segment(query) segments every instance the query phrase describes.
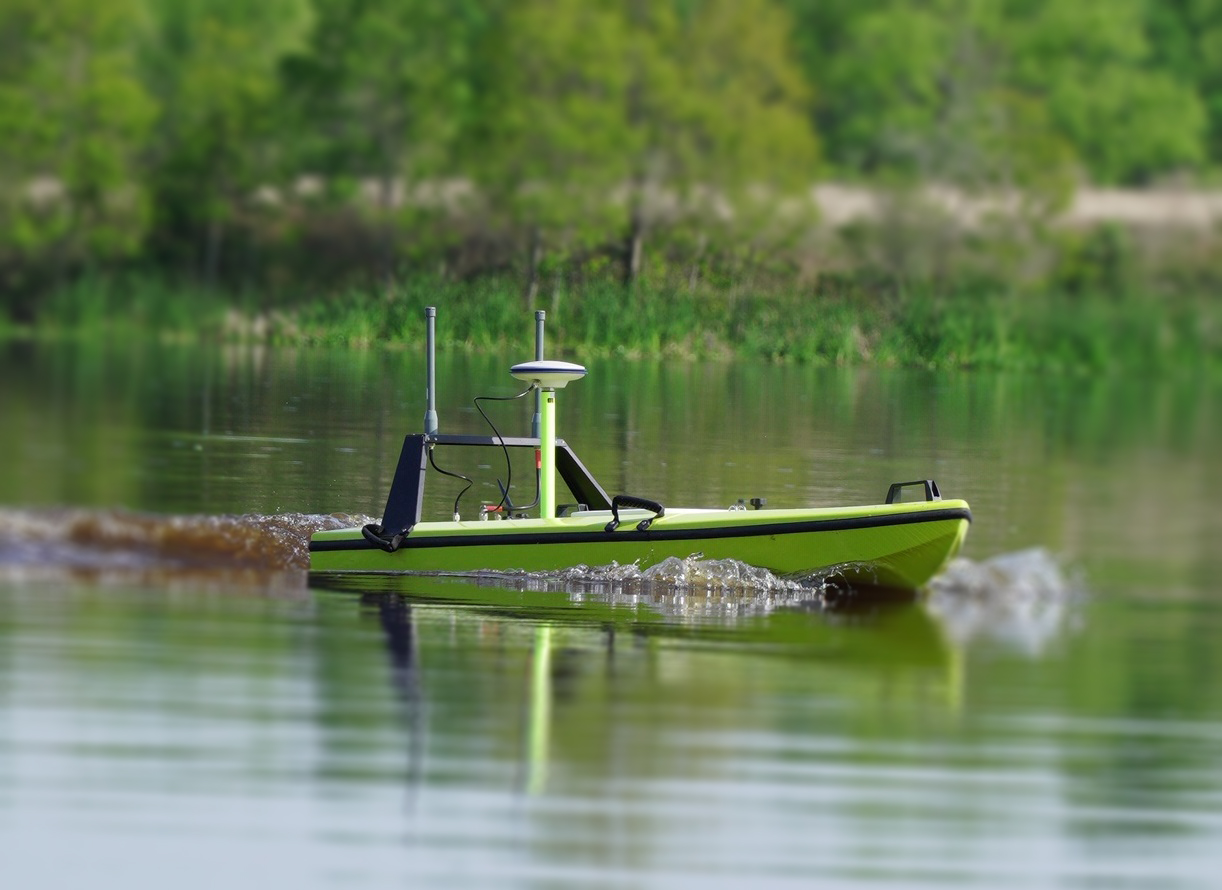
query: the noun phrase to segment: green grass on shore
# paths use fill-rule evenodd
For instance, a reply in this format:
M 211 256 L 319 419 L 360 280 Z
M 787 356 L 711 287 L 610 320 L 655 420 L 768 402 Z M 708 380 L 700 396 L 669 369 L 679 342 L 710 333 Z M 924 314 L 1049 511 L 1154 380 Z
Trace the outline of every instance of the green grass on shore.
M 735 357 L 821 365 L 1027 370 L 1074 372 L 1217 373 L 1222 367 L 1222 331 L 1216 301 L 1175 301 L 1139 296 L 1034 294 L 968 287 L 947 291 L 921 287 L 883 296 L 853 289 L 832 295 L 815 291 L 764 296 L 635 291 L 603 283 L 580 292 L 548 294 L 538 307 L 548 310 L 548 341 L 567 354 L 716 359 Z M 255 300 L 137 277 L 129 279 L 83 280 L 54 294 L 42 305 L 36 324 L 24 332 L 38 336 L 153 336 L 294 345 L 414 348 L 422 338 L 424 306 L 438 306 L 438 337 L 447 346 L 488 351 L 533 342 L 533 317 L 515 285 L 494 279 L 465 283 L 409 281 L 384 292 L 353 290 L 279 309 L 260 308 Z M 13 336 L 18 330 L 0 323 L 0 335 Z

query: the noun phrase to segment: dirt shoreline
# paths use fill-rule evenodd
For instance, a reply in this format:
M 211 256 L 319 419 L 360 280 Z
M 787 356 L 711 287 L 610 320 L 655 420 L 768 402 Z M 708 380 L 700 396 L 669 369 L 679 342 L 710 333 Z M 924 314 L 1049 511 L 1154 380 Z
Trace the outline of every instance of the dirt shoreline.
M 1222 191 L 1165 187 L 1152 189 L 1120 189 L 1086 188 L 1077 190 L 1066 209 L 1052 218 L 1062 226 L 1087 228 L 1105 223 L 1114 223 L 1140 228 L 1178 228 L 1209 230 L 1222 224 Z M 896 201 L 884 192 L 864 186 L 824 183 L 812 188 L 812 199 L 819 208 L 823 225 L 835 228 L 856 222 L 883 218 Z M 953 189 L 929 186 L 915 196 L 964 223 L 970 224 L 996 213 L 1015 212 L 1020 196 L 998 195 L 972 196 Z

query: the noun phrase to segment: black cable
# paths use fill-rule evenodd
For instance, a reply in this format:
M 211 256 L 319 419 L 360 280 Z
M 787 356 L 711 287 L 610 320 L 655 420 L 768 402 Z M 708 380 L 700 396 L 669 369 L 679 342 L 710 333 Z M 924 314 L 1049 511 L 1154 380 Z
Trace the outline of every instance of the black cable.
M 491 428 L 495 436 L 499 441 L 504 453 L 507 469 L 507 482 L 502 488 L 502 498 L 494 510 L 500 510 L 508 504 L 509 490 L 512 483 L 512 465 L 507 447 L 502 436 L 497 428 L 479 404 L 482 401 L 510 401 L 522 398 L 527 395 L 535 389 L 535 385 L 533 384 L 522 392 L 516 395 L 507 397 L 493 397 L 487 396 L 475 397 L 473 401 L 477 409 Z
M 471 478 L 461 474 L 448 471 L 438 466 L 435 461 L 433 455 L 434 447 L 427 448 L 429 461 L 435 470 L 444 475 L 464 480 L 468 483 L 459 493 L 455 498 L 453 513 L 459 515 L 458 505 L 461 498 L 473 484 L 473 480 Z

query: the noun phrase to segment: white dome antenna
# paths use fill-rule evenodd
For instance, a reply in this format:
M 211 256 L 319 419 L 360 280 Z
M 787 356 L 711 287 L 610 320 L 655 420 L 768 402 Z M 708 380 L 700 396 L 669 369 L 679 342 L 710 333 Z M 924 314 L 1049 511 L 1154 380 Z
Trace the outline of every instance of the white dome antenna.
M 583 378 L 587 373 L 587 369 L 579 364 L 553 360 L 537 360 L 514 365 L 509 371 L 518 380 L 536 385 L 545 390 L 563 389 L 570 382 Z
M 556 518 L 555 458 L 556 422 L 555 390 L 565 388 L 569 382 L 583 378 L 587 373 L 586 367 L 572 363 L 552 360 L 537 360 L 513 365 L 510 373 L 518 380 L 538 387 L 541 391 L 541 412 L 539 438 L 540 518 L 551 520 Z

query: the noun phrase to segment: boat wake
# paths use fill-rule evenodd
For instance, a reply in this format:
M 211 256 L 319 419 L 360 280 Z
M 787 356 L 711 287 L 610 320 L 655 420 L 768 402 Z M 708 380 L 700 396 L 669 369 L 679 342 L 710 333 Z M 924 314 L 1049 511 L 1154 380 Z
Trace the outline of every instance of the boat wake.
M 662 615 L 700 620 L 741 618 L 766 614 L 780 608 L 825 609 L 849 591 L 826 577 L 797 579 L 780 577 L 767 570 L 732 559 L 704 559 L 698 554 L 682 559 L 672 557 L 644 569 L 635 564 L 581 565 L 558 571 L 515 572 L 485 571 L 448 576 L 472 580 L 479 585 L 536 593 L 566 594 L 569 603 L 591 602 L 616 607 L 646 607 Z
M 698 554 L 682 559 L 672 557 L 642 570 L 637 564 L 593 566 L 581 565 L 555 572 L 497 573 L 509 577 L 517 576 L 528 580 L 536 590 L 570 590 L 577 588 L 591 592 L 667 587 L 676 589 L 714 591 L 757 591 L 810 589 L 824 586 L 821 579 L 798 580 L 782 578 L 767 570 L 731 559 L 705 559 Z
M 0 580 L 19 581 L 60 577 L 91 583 L 153 583 L 180 582 L 224 575 L 230 581 L 240 578 L 251 583 L 272 583 L 279 588 L 293 585 L 305 589 L 309 537 L 316 530 L 346 527 L 370 520 L 361 516 L 297 514 L 263 515 L 161 515 L 114 509 L 61 508 L 36 510 L 0 509 Z
M 1076 625 L 1079 605 L 1086 593 L 1085 583 L 1044 548 L 1036 548 L 996 556 L 979 562 L 960 558 L 952 561 L 945 571 L 932 580 L 923 601 L 926 609 L 937 619 L 953 642 L 964 644 L 976 639 L 987 639 L 1012 645 L 1025 652 L 1036 654 L 1044 650 L 1048 643 Z
M 309 538 L 315 531 L 353 527 L 375 521 L 372 517 L 348 514 L 202 515 L 162 515 L 115 509 L 58 508 L 34 510 L 0 509 L 0 576 L 63 572 L 74 574 L 209 571 L 305 572 L 309 566 Z M 460 577 L 536 591 L 619 592 L 632 594 L 652 590 L 722 593 L 798 591 L 828 591 L 838 589 L 833 573 L 797 579 L 783 577 L 736 560 L 702 559 L 699 554 L 683 559 L 672 558 L 643 569 L 636 565 L 577 566 L 556 572 L 469 572 Z
M 277 593 L 307 591 L 308 541 L 314 531 L 350 527 L 373 521 L 371 517 L 344 514 L 208 515 L 159 515 L 129 511 L 65 508 L 37 510 L 0 509 L 0 581 L 19 582 L 62 578 L 89 584 L 137 583 L 187 589 L 195 586 L 261 588 Z M 645 569 L 635 565 L 578 566 L 555 572 L 471 572 L 459 576 L 488 588 L 564 594 L 574 603 L 585 601 L 650 607 L 664 614 L 721 619 L 765 614 L 783 608 L 847 610 L 879 599 L 846 586 L 833 572 L 792 579 L 731 559 L 703 559 L 697 554 L 684 559 L 671 558 Z M 1045 550 L 1026 550 L 978 561 L 959 558 L 931 582 L 920 602 L 957 643 L 984 636 L 1036 651 L 1065 627 L 1084 588 Z

